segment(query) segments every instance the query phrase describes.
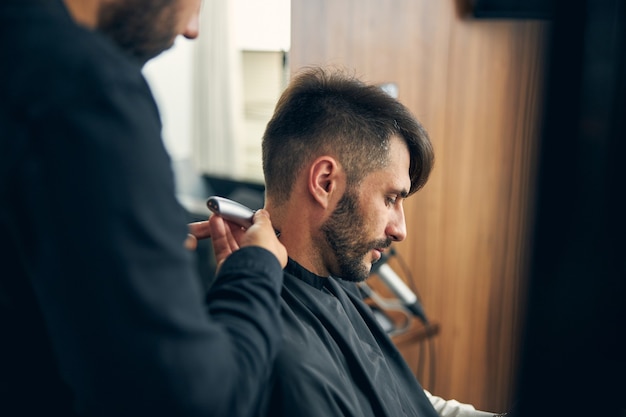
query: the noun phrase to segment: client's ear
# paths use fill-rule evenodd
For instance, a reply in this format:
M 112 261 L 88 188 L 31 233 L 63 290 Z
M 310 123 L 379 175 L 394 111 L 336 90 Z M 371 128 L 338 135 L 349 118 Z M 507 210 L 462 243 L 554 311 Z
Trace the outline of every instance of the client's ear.
M 313 199 L 319 203 L 325 209 L 329 207 L 333 195 L 337 193 L 340 187 L 345 181 L 345 175 L 338 162 L 332 156 L 320 156 L 310 166 L 308 180 L 308 189 Z

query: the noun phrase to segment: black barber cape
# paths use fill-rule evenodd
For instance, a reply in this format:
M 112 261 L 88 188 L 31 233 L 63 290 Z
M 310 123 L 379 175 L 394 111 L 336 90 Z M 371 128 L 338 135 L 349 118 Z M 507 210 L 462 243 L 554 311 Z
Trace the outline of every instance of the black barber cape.
M 398 417 L 403 416 L 432 417 L 438 416 L 421 387 L 399 352 L 383 329 L 379 326 L 369 307 L 356 295 L 348 291 L 333 278 L 320 277 L 309 272 L 290 259 L 285 271 L 282 295 L 283 347 L 275 363 L 271 384 L 260 409 L 260 415 L 271 417 L 354 416 Z

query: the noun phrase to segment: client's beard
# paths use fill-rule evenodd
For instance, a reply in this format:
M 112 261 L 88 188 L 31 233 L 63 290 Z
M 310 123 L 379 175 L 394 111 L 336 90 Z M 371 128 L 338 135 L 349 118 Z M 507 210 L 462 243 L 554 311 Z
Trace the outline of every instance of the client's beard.
M 374 241 L 368 241 L 362 236 L 365 225 L 359 207 L 357 196 L 352 192 L 346 191 L 328 220 L 322 225 L 321 230 L 328 245 L 335 255 L 338 271 L 331 271 L 335 277 L 348 281 L 361 282 L 368 278 L 371 268 L 364 262 L 364 258 L 370 250 L 377 248 L 388 248 L 392 243 L 390 239 Z

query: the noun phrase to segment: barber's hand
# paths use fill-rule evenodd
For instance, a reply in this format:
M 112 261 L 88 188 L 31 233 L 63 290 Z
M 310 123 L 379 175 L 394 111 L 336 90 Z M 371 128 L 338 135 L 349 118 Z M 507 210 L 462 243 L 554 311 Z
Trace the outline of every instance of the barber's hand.
M 212 239 L 213 247 L 218 269 L 226 258 L 235 251 L 242 247 L 251 246 L 258 246 L 266 249 L 273 253 L 279 261 L 283 268 L 287 262 L 287 251 L 277 238 L 269 217 L 269 213 L 262 209 L 255 212 L 253 219 L 253 225 L 246 230 L 242 229 L 239 225 L 226 221 L 218 215 L 213 215 L 209 220 L 209 233 Z M 198 229 L 203 229 L 199 225 Z
M 190 250 L 196 250 L 198 241 L 199 240 L 211 237 L 210 230 L 209 221 L 207 220 L 205 221 L 194 222 L 188 224 L 189 230 L 188 236 L 185 242 L 185 247 Z

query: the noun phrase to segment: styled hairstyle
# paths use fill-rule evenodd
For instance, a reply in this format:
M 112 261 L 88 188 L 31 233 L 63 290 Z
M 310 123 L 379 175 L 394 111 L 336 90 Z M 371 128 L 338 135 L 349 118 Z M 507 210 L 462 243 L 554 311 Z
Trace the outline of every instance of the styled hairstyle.
M 405 106 L 375 85 L 367 85 L 353 76 L 339 70 L 308 67 L 296 74 L 280 98 L 263 136 L 262 150 L 266 192 L 279 205 L 289 198 L 295 178 L 306 164 L 321 155 L 330 155 L 336 158 L 346 172 L 348 189 L 357 185 L 366 175 L 387 165 L 389 160 L 389 143 L 392 136 L 397 136 L 404 140 L 410 153 L 410 163 L 409 174 L 411 182 L 410 195 L 425 185 L 434 163 L 434 153 L 427 133 L 420 123 Z

